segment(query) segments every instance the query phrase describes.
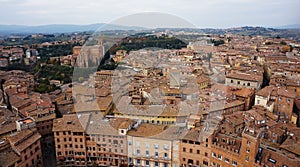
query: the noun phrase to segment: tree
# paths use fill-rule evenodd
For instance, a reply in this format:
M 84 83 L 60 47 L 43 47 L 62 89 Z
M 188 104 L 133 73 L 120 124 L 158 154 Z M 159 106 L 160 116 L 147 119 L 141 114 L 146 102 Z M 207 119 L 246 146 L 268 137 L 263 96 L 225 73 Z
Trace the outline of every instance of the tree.
M 281 41 L 280 44 L 282 45 L 286 45 L 288 44 L 284 41 Z

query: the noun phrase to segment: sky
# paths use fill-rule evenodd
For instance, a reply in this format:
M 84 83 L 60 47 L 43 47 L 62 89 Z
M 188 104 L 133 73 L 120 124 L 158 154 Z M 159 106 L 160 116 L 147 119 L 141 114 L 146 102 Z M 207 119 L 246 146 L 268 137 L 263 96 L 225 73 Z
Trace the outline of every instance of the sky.
M 143 22 L 146 23 L 145 19 L 137 19 L 134 21 L 124 21 L 129 15 L 147 12 L 165 13 L 175 17 L 174 23 L 179 18 L 199 28 L 225 28 L 245 26 L 256 26 L 273 27 L 296 24 L 300 24 L 300 14 L 299 10 L 300 0 L 204 0 L 124 0 L 0 0 L 0 24 L 19 25 L 34 25 L 57 24 L 81 24 L 79 25 L 98 23 L 117 23 L 127 25 L 143 26 Z M 156 15 L 157 19 L 160 19 L 160 15 Z M 146 25 L 149 27 L 149 23 Z

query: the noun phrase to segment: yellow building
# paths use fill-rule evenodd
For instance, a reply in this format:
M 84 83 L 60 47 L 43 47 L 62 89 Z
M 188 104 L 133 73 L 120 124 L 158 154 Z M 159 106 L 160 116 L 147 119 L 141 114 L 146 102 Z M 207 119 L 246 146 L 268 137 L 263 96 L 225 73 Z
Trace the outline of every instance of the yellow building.
M 163 108 L 163 106 L 159 105 L 155 106 L 149 106 L 149 110 L 142 112 L 133 112 L 121 110 L 121 111 L 118 110 L 118 106 L 114 111 L 114 115 L 115 117 L 124 118 L 128 118 L 134 120 L 141 120 L 141 122 L 156 124 L 175 124 L 178 117 L 182 117 L 179 115 L 178 109 L 172 108 L 171 107 Z M 129 107 L 133 107 L 135 106 L 131 106 Z M 182 116 L 183 117 L 185 118 L 185 116 Z M 153 111 L 155 112 L 150 112 Z

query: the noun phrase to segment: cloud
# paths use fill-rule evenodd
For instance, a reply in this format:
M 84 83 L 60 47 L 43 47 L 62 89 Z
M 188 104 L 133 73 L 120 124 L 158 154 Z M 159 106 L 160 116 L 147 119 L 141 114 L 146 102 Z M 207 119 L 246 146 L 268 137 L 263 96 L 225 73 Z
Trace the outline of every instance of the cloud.
M 180 0 L 150 0 L 146 1 L 134 0 L 127 1 L 113 0 L 63 0 L 65 1 L 56 0 L 0 0 L 0 14 L 7 17 L 1 17 L 0 24 L 29 24 L 31 25 L 63 23 L 76 24 L 86 24 L 100 22 L 110 22 L 127 15 L 143 12 L 158 12 L 172 14 L 183 18 L 200 27 L 227 27 L 243 25 L 258 25 L 267 26 L 293 24 L 297 22 L 300 15 L 298 9 L 300 5 L 300 1 L 290 0 L 239 0 L 212 0 L 208 1 L 200 0 L 188 0 L 184 1 Z

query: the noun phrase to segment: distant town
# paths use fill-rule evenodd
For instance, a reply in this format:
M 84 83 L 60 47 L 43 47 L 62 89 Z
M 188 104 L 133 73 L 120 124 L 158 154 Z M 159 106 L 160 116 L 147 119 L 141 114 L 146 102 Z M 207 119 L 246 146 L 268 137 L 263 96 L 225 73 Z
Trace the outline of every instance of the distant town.
M 86 166 L 137 167 L 293 167 L 300 166 L 300 29 L 280 29 L 257 27 L 241 27 L 226 29 L 184 29 L 168 28 L 124 30 L 104 30 L 100 32 L 84 31 L 60 33 L 6 33 L 0 37 L 0 166 L 7 167 L 19 166 L 24 167 Z

